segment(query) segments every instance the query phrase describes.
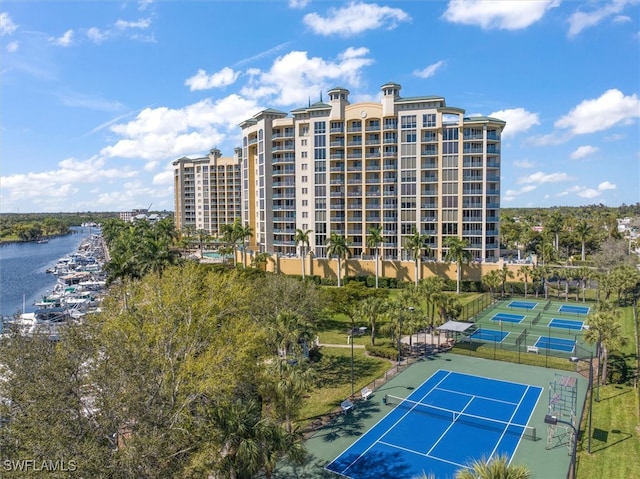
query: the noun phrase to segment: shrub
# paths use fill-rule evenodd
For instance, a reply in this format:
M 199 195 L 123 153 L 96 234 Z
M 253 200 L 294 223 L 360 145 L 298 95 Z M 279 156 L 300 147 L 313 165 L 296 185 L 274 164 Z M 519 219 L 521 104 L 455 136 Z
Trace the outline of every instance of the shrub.
M 397 360 L 398 355 L 398 351 L 393 347 L 388 345 L 382 346 L 378 346 L 366 345 L 365 349 L 370 355 L 386 359 L 393 360 Z

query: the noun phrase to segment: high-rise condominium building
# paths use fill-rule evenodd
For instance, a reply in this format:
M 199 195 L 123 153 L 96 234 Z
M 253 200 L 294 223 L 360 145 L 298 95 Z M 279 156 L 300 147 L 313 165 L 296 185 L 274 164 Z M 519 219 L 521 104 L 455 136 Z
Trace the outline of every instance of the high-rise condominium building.
M 496 260 L 499 255 L 500 163 L 501 134 L 505 121 L 486 117 L 466 117 L 464 109 L 447 106 L 444 98 L 435 96 L 404 98 L 400 96 L 400 84 L 383 84 L 381 101 L 349 104 L 349 90 L 340 87 L 329 90 L 329 103 L 319 102 L 287 113 L 271 109 L 264 110 L 242 123 L 242 152 L 238 153 L 242 166 L 242 220 L 253 229 L 252 247 L 263 251 L 296 255 L 295 230 L 309 231 L 310 249 L 318 257 L 326 256 L 327 240 L 332 232 L 347 237 L 352 257 L 373 254 L 373 249 L 366 247 L 369 228 L 381 228 L 384 241 L 382 246 L 384 258 L 406 259 L 409 253 L 405 247 L 407 238 L 418 232 L 428 237 L 429 257 L 441 260 L 446 253 L 445 240 L 450 236 L 466 239 L 475 260 Z
M 173 162 L 174 169 L 175 213 L 176 229 L 181 230 L 190 229 L 194 232 L 203 231 L 215 236 L 219 235 L 221 225 L 230 224 L 237 218 L 241 217 L 241 175 L 239 149 L 236 149 L 234 158 L 223 158 L 220 151 L 214 148 L 210 150 L 209 155 L 205 157 L 192 159 L 184 157 Z

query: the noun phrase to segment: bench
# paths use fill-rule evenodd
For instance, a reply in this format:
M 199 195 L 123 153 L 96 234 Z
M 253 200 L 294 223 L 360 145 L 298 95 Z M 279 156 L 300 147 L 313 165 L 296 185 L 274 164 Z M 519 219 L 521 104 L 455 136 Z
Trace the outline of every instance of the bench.
M 527 346 L 527 352 L 530 352 L 538 354 L 538 347 L 534 346 Z
M 345 414 L 354 407 L 354 406 L 353 402 L 349 399 L 345 399 L 341 404 L 341 408 L 343 413 Z
M 370 388 L 366 387 L 361 390 L 361 395 L 362 399 L 367 400 L 371 396 L 373 392 Z

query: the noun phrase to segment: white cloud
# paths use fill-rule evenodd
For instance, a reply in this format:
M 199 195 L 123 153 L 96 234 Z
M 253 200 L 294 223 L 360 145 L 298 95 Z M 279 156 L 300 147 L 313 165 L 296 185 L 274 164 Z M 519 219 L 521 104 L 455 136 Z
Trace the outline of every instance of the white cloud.
M 579 11 L 572 14 L 569 19 L 569 28 L 568 35 L 571 37 L 578 35 L 584 29 L 595 26 L 608 17 L 616 14 L 622 11 L 627 4 L 636 3 L 634 0 L 614 0 L 590 12 L 586 12 Z M 599 2 L 594 5 L 601 5 Z
M 103 31 L 95 27 L 92 27 L 87 30 L 86 34 L 89 39 L 95 43 L 99 44 L 106 40 L 109 36 L 108 31 Z
M 612 20 L 613 23 L 627 23 L 632 21 L 631 17 L 623 15 L 616 15 Z
M 502 199 L 508 202 L 512 201 L 517 198 L 517 197 L 530 192 L 536 189 L 538 185 L 528 185 L 518 189 L 513 189 L 507 190 L 504 194 Z
M 598 98 L 583 101 L 564 116 L 555 122 L 556 128 L 568 128 L 574 134 L 585 134 L 605 130 L 620 123 L 629 124 L 636 118 L 640 117 L 640 101 L 636 93 L 627 97 L 620 91 L 616 89 L 609 89 Z
M 310 3 L 310 0 L 289 0 L 289 7 L 292 8 L 301 9 L 305 7 Z
M 412 73 L 416 76 L 422 78 L 428 78 L 433 76 L 437 71 L 439 69 L 445 64 L 442 60 L 432 64 L 421 70 L 416 70 Z
M 617 189 L 617 186 L 616 185 L 611 183 L 608 181 L 604 181 L 598 185 L 598 190 L 601 191 L 609 190 L 613 190 Z
M 600 150 L 598 149 L 600 148 L 589 145 L 585 145 L 579 147 L 574 151 L 570 154 L 570 159 L 579 159 L 593 154 Z
M 583 198 L 591 199 L 601 195 L 601 192 L 591 188 L 585 188 L 576 193 L 578 194 L 577 195 Z
M 344 37 L 353 36 L 368 30 L 373 30 L 382 28 L 393 29 L 401 22 L 411 21 L 411 17 L 401 9 L 358 2 L 351 2 L 345 7 L 329 9 L 326 18 L 315 12 L 304 16 L 303 21 L 314 33 L 327 36 L 335 34 Z
M 368 58 L 369 50 L 363 47 L 359 48 L 350 47 L 343 52 L 334 60 L 328 60 L 318 57 L 308 57 L 306 52 L 294 51 L 276 59 L 269 71 L 263 72 L 252 68 L 248 84 L 241 91 L 242 95 L 274 105 L 299 105 L 307 103 L 309 98 L 319 98 L 320 93 L 339 84 L 348 87 L 356 87 L 360 85 L 361 76 L 363 68 L 373 63 L 372 59 Z
M 115 26 L 118 30 L 135 29 L 145 29 L 149 27 L 151 23 L 151 18 L 144 18 L 134 22 L 122 20 L 120 19 L 116 21 Z
M 522 108 L 515 108 L 492 112 L 489 116 L 506 121 L 506 125 L 502 136 L 512 136 L 518 133 L 529 130 L 532 126 L 541 124 L 537 113 L 532 113 Z
M 12 20 L 9 14 L 5 12 L 0 12 L 0 36 L 9 35 L 13 34 L 18 27 Z
M 185 81 L 185 85 L 189 86 L 191 91 L 203 90 L 222 87 L 230 85 L 236 81 L 241 72 L 237 72 L 228 67 L 225 67 L 218 72 L 208 75 L 205 70 L 199 69 L 196 75 L 189 78 Z
M 539 171 L 533 174 L 523 177 L 519 178 L 517 181 L 518 184 L 535 184 L 540 185 L 546 183 L 555 183 L 569 181 L 573 179 L 565 173 L 555 172 L 557 173 L 549 173 L 549 174 Z
M 143 109 L 133 120 L 123 124 L 111 125 L 110 130 L 122 137 L 115 144 L 104 148 L 100 154 L 109 157 L 115 157 L 141 159 L 149 161 L 156 161 L 175 158 L 208 150 L 213 145 L 223 143 L 228 134 L 237 135 L 237 125 L 254 114 L 260 109 L 256 103 L 234 94 L 214 102 L 208 99 L 177 109 L 164 107 Z
M 17 51 L 19 47 L 19 42 L 17 41 L 12 41 L 6 44 L 6 51 L 9 53 L 13 53 Z
M 560 4 L 559 0 L 530 0 L 506 1 L 451 0 L 443 16 L 445 20 L 454 23 L 479 26 L 484 29 L 491 29 L 516 30 L 526 28 L 540 20 L 549 9 L 556 7 Z
M 36 173 L 17 174 L 0 178 L 2 189 L 3 202 L 6 208 L 10 209 L 12 204 L 20 205 L 21 202 L 29 201 L 41 207 L 43 211 L 72 211 L 75 206 L 73 202 L 73 195 L 77 193 L 88 184 L 98 184 L 111 180 L 119 180 L 136 176 L 136 172 L 127 168 L 120 170 L 112 168 L 105 168 L 105 161 L 96 156 L 85 161 L 81 161 L 73 158 L 66 159 L 60 162 L 57 169 Z M 42 184 L 47 184 L 48 188 L 42 188 Z
M 66 47 L 70 47 L 73 43 L 73 30 L 69 29 L 60 37 L 50 37 L 50 42 L 57 46 Z

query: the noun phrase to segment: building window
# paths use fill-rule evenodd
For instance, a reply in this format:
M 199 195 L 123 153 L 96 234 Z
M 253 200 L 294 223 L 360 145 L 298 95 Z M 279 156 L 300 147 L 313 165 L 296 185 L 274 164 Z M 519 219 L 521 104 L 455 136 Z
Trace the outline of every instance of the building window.
M 308 188 L 304 187 L 306 188 L 302 188 L 302 194 L 308 194 Z
M 308 177 L 306 176 L 302 176 L 302 179 L 301 179 L 303 183 L 306 183 L 308 181 Z
M 302 218 L 308 218 L 308 212 L 304 211 L 302 213 Z
M 302 206 L 308 206 L 308 200 L 304 199 L 306 200 L 302 200 Z
M 301 152 L 301 158 L 307 158 L 308 155 L 306 151 L 302 151 L 304 152 Z
M 423 127 L 432 128 L 430 127 L 435 127 L 437 126 L 436 121 L 436 114 L 424 114 L 423 117 Z
M 401 116 L 401 129 L 415 129 L 416 127 L 416 115 L 405 115 Z
M 308 168 L 308 164 L 306 163 L 302 163 L 301 166 L 301 170 L 306 171 Z

